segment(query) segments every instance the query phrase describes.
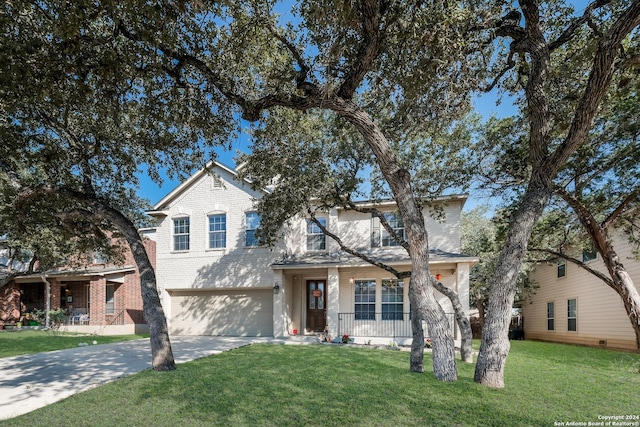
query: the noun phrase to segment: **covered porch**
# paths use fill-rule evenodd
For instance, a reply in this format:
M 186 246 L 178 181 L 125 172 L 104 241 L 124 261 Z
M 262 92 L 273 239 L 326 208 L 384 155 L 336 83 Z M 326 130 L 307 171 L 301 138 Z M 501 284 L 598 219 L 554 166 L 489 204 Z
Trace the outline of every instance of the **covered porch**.
M 392 340 L 401 345 L 409 345 L 412 339 L 408 290 L 409 280 L 396 280 L 389 272 L 350 256 L 342 254 L 315 254 L 302 257 L 292 257 L 273 264 L 274 278 L 274 337 L 296 335 L 315 335 L 324 333 L 332 337 L 348 335 L 357 343 L 387 344 Z M 431 271 L 444 284 L 457 292 L 463 305 L 468 311 L 469 270 L 478 258 L 433 251 L 430 260 Z M 460 333 L 454 321 L 453 309 L 448 299 L 436 291 L 436 297 L 445 312 L 456 342 L 460 343 Z M 385 261 L 399 271 L 407 271 L 411 269 L 410 259 L 397 257 Z M 426 337 L 428 331 L 423 321 Z
M 0 316 L 3 324 L 19 327 L 55 327 L 65 331 L 102 334 L 110 333 L 104 331 L 113 329 L 113 334 L 134 333 L 135 328 L 128 328 L 123 326 L 144 323 L 141 306 L 132 305 L 128 294 L 131 290 L 127 278 L 136 270 L 132 267 L 107 268 L 100 267 L 70 271 L 53 271 L 16 277 L 13 281 L 0 290 L 0 300 L 3 304 L 0 308 Z M 48 319 L 45 313 L 51 313 Z

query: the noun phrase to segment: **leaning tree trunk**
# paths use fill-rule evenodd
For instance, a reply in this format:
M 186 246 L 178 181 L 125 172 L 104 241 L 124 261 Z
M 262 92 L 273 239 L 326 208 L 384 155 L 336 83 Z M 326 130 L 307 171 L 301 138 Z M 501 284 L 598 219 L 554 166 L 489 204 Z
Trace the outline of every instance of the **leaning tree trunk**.
M 143 302 L 143 312 L 150 329 L 150 342 L 152 357 L 152 366 L 154 370 L 159 371 L 176 370 L 176 365 L 173 355 L 165 316 L 157 290 L 155 272 L 144 247 L 142 239 L 133 223 L 116 210 L 108 209 L 105 214 L 125 237 L 130 247 L 134 259 L 138 267 L 140 277 L 141 291 Z
M 355 126 L 373 152 L 380 169 L 392 191 L 408 237 L 408 249 L 412 262 L 412 269 L 410 289 L 410 300 L 420 316 L 426 320 L 432 341 L 434 377 L 442 381 L 455 381 L 457 377 L 454 342 L 444 311 L 436 299 L 430 277 L 429 268 L 428 235 L 425 227 L 422 209 L 415 199 L 411 187 L 411 180 L 409 172 L 401 167 L 392 149 L 383 133 L 367 113 L 352 102 L 337 98 L 325 100 L 325 108 L 330 108 Z M 424 335 L 414 330 L 414 340 L 412 344 L 411 367 L 412 371 L 423 365 L 417 361 L 423 359 L 424 347 Z
M 586 205 L 577 198 L 564 190 L 556 189 L 559 194 L 573 209 L 582 225 L 591 238 L 604 263 L 607 268 L 610 278 L 603 277 L 593 272 L 618 294 L 621 298 L 635 334 L 636 340 L 636 348 L 640 349 L 640 295 L 631 277 L 622 263 L 611 242 L 609 230 L 622 213 L 626 204 L 638 196 L 632 194 L 619 206 L 613 212 L 604 223 L 600 224 Z
M 144 247 L 141 236 L 133 223 L 118 210 L 111 207 L 108 203 L 104 203 L 95 197 L 75 190 L 57 187 L 56 192 L 64 194 L 78 201 L 91 210 L 93 214 L 110 221 L 124 236 L 129 246 L 140 275 L 141 294 L 143 301 L 143 313 L 150 329 L 150 341 L 152 360 L 152 368 L 157 371 L 175 370 L 176 366 L 169 337 L 166 319 L 157 290 L 155 272 Z
M 627 314 L 635 334 L 636 342 L 636 348 L 640 349 L 640 295 L 631 277 L 620 260 L 618 255 L 614 249 L 606 232 L 600 228 L 594 228 L 589 226 L 583 222 L 588 232 L 592 237 L 595 242 L 612 279 L 605 281 L 621 298 Z
M 636 348 L 640 350 L 640 295 L 629 274 L 619 262 L 615 267 L 612 277 L 614 277 L 615 290 L 620 296 L 634 331 L 636 340 Z
M 477 360 L 474 380 L 484 385 L 495 388 L 504 388 L 504 368 L 510 345 L 508 338 L 508 331 L 511 318 L 511 311 L 516 289 L 516 279 L 525 256 L 528 242 L 534 227 L 541 215 L 550 195 L 550 191 L 541 184 L 532 181 L 512 221 L 507 234 L 504 246 L 499 258 L 496 269 L 492 277 L 489 299 L 486 309 L 487 313 L 483 324 L 481 345 Z
M 461 360 L 466 363 L 473 363 L 473 351 L 472 344 L 473 336 L 468 313 L 465 312 L 464 308 L 460 302 L 458 295 L 455 291 L 445 286 L 438 280 L 433 281 L 436 290 L 448 297 L 452 304 L 455 314 L 456 322 L 460 330 L 461 336 L 461 346 L 460 350 L 461 354 Z

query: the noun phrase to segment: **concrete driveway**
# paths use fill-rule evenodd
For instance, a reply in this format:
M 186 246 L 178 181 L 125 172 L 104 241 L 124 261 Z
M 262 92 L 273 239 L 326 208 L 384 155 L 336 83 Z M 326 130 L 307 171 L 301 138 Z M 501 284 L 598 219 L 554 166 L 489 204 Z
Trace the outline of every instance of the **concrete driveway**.
M 5 358 L 0 358 L 0 420 L 11 418 L 37 409 L 98 385 L 151 368 L 151 357 L 149 339 L 144 339 L 110 344 L 92 345 L 64 350 Z M 289 339 L 258 338 L 252 337 L 199 337 L 172 337 L 171 340 L 174 357 L 177 363 L 182 363 L 255 343 L 301 344 L 315 341 L 310 337 L 293 337 Z M 93 339 L 87 336 L 87 341 L 90 345 Z

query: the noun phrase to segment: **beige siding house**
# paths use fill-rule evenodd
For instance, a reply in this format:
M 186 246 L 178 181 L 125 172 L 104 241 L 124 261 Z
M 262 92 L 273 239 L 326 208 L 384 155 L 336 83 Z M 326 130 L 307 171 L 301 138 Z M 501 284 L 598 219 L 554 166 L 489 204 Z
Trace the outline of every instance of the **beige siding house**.
M 536 293 L 529 298 L 523 305 L 524 330 L 526 339 L 534 339 L 583 345 L 625 349 L 635 349 L 635 335 L 619 295 L 604 283 L 585 270 L 574 264 L 568 262 L 557 264 L 539 264 L 529 276 L 539 287 Z M 617 252 L 637 287 L 640 282 L 640 263 L 633 257 L 632 248 L 624 236 L 618 236 L 614 239 Z M 605 272 L 607 271 L 599 255 L 585 254 L 589 267 Z
M 284 230 L 282 242 L 271 248 L 260 246 L 253 235 L 260 222 L 253 202 L 264 194 L 252 190 L 249 184 L 238 179 L 235 171 L 215 162 L 209 172 L 199 171 L 160 201 L 149 214 L 157 219 L 157 282 L 172 334 L 193 335 L 264 336 L 286 337 L 290 335 L 315 334 L 326 330 L 331 336 L 348 334 L 357 340 L 410 341 L 411 334 L 409 317 L 408 282 L 397 281 L 389 273 L 340 251 L 336 244 L 305 218 L 296 219 Z M 432 250 L 430 261 L 434 274 L 440 275 L 442 282 L 458 291 L 464 305 L 468 309 L 469 269 L 478 259 L 458 254 L 460 247 L 460 215 L 466 197 L 456 196 L 441 200 L 445 218 L 438 221 L 425 214 Z M 334 208 L 321 219 L 328 229 L 341 236 L 346 243 L 401 270 L 409 270 L 411 263 L 405 251 L 394 242 L 370 215 Z M 451 306 L 447 298 L 440 295 L 440 302 L 449 316 L 456 335 Z M 394 218 L 395 204 L 389 202 L 376 206 Z M 402 223 L 396 226 L 402 232 Z

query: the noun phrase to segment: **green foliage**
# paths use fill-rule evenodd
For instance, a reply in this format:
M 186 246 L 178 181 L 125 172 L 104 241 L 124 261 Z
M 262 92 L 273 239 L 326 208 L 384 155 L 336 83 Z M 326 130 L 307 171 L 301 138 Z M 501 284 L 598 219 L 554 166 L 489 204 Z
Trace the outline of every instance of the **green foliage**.
M 470 304 L 477 307 L 479 301 L 486 303 L 488 298 L 493 276 L 504 240 L 504 236 L 499 231 L 504 228 L 503 218 L 499 211 L 493 219 L 488 218 L 488 206 L 480 206 L 470 211 L 462 212 L 461 227 L 461 239 L 462 253 L 479 257 L 479 262 L 470 270 Z M 520 300 L 535 292 L 537 285 L 528 279 L 528 275 L 533 265 L 525 262 L 518 275 L 517 282 L 516 299 Z
M 461 379 L 454 383 L 437 381 L 429 375 L 419 375 L 406 370 L 409 352 L 380 350 L 337 345 L 286 346 L 282 345 L 253 345 L 183 364 L 176 371 L 159 373 L 150 370 L 101 386 L 0 424 L 18 427 L 45 423 L 50 426 L 67 425 L 70 418 L 79 426 L 144 424 L 161 426 L 182 425 L 200 426 L 219 425 L 340 425 L 375 426 L 507 425 L 530 426 L 553 425 L 554 421 L 597 422 L 599 414 L 637 414 L 637 402 L 633 399 L 640 384 L 640 355 L 589 348 L 514 340 L 506 373 L 509 386 L 503 390 L 492 390 L 472 382 L 473 366 L 464 364 L 459 367 Z

